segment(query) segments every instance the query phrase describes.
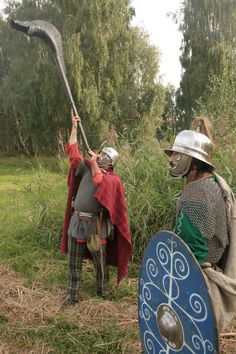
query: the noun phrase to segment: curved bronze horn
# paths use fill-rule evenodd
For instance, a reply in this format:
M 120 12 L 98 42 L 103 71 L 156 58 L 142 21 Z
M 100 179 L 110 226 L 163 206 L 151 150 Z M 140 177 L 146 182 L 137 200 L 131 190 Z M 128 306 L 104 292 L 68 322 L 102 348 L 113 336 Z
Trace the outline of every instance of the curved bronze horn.
M 66 91 L 73 109 L 76 115 L 78 114 L 70 88 L 66 75 L 66 69 L 64 59 L 62 41 L 60 33 L 55 26 L 45 21 L 40 20 L 26 21 L 11 20 L 10 23 L 12 28 L 22 32 L 31 38 L 33 36 L 41 38 L 51 49 L 55 55 L 61 76 L 65 85 Z M 82 126 L 81 122 L 78 123 L 82 138 L 85 146 L 88 152 L 90 148 Z

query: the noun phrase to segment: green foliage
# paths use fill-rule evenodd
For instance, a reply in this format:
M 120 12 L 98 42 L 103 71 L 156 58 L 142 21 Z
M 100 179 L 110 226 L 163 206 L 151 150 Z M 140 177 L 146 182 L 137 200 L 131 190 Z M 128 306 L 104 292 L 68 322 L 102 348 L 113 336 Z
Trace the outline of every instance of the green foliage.
M 202 1 L 188 0 L 183 1 L 183 16 L 179 26 L 183 34 L 183 40 L 181 60 L 183 71 L 183 75 L 177 95 L 177 104 L 181 113 L 179 120 L 180 125 L 185 128 L 189 126 L 192 118 L 193 114 L 198 113 L 197 101 L 204 95 L 208 86 L 212 84 L 211 79 L 212 74 L 220 78 L 229 60 L 234 62 L 234 70 L 235 68 L 235 58 L 234 54 L 236 45 L 235 41 L 236 29 L 235 23 L 236 9 L 235 2 L 226 0 L 206 0 Z M 207 95 L 204 99 L 208 100 Z
M 14 349 L 21 353 L 40 348 L 57 353 L 83 353 L 88 351 L 99 353 L 133 353 L 132 343 L 138 343 L 138 326 L 131 326 L 134 320 L 123 329 L 111 309 L 107 321 L 98 321 L 89 323 L 91 319 L 83 321 L 81 308 L 62 311 L 58 312 L 57 305 L 50 303 L 42 293 L 43 289 L 49 291 L 59 298 L 61 288 L 67 282 L 67 259 L 59 254 L 58 247 L 66 197 L 66 177 L 65 170 L 68 165 L 65 161 L 49 159 L 31 160 L 33 159 L 0 159 L 0 173 L 2 177 L 0 183 L 0 223 L 1 227 L 0 240 L 0 254 L 1 264 L 8 265 L 26 278 L 24 286 L 41 287 L 38 291 L 42 304 L 46 301 L 47 311 L 40 317 L 38 307 L 34 318 L 20 322 L 18 318 L 14 318 L 14 324 L 8 314 L 3 313 L 0 317 L 1 334 L 0 338 L 3 343 L 12 344 Z M 133 262 L 130 263 L 128 276 L 115 292 L 114 300 L 110 306 L 120 306 L 125 303 L 136 308 L 138 278 L 144 249 L 151 237 L 157 232 L 164 229 L 170 230 L 175 217 L 176 202 L 181 186 L 181 180 L 168 177 L 168 161 L 163 154 L 164 143 L 158 141 L 149 133 L 155 131 L 152 125 L 144 123 L 142 129 L 136 131 L 132 144 L 127 142 L 124 135 L 120 143 L 120 159 L 117 165 L 117 173 L 121 176 L 126 190 L 129 218 L 133 243 Z M 231 163 L 235 148 L 235 140 L 232 147 L 228 145 L 216 150 L 214 163 L 218 172 L 223 175 L 236 192 L 236 167 Z M 84 289 L 88 297 L 95 297 L 94 274 L 91 264 L 89 262 L 86 266 L 86 285 Z M 116 277 L 115 270 L 111 269 L 111 280 L 115 283 Z M 25 303 L 22 308 L 18 306 L 20 311 L 27 311 Z M 93 309 L 84 301 L 90 314 Z M 24 288 L 24 292 L 29 292 L 31 288 Z M 50 315 L 49 309 L 54 308 L 54 312 Z
M 68 78 L 76 105 L 85 127 L 85 131 L 92 148 L 96 147 L 106 139 L 110 129 L 115 129 L 119 133 L 126 127 L 133 128 L 147 113 L 151 116 L 159 114 L 162 110 L 162 88 L 156 81 L 159 58 L 157 50 L 149 44 L 149 37 L 143 31 L 130 26 L 131 20 L 134 13 L 128 0 L 98 0 L 94 1 L 76 0 L 63 1 L 59 0 L 45 1 L 34 1 L 10 2 L 6 12 L 10 18 L 23 20 L 36 18 L 48 21 L 58 28 L 62 36 Z M 4 154 L 8 153 L 21 152 L 30 156 L 35 156 L 39 154 L 54 155 L 63 153 L 63 142 L 67 139 L 70 126 L 69 108 L 56 66 L 52 59 L 53 55 L 42 40 L 34 37 L 29 41 L 20 33 L 10 28 L 9 23 L 0 18 L 0 123 L 4 133 L 0 133 L 0 151 Z
M 200 113 L 207 116 L 208 116 L 212 122 L 214 143 L 215 145 L 215 159 L 221 174 L 228 180 L 235 190 L 234 184 L 235 178 L 235 172 L 232 163 L 234 161 L 236 141 L 235 137 L 236 129 L 236 74 L 232 68 L 232 64 L 230 61 L 225 68 L 221 77 L 216 76 L 212 76 L 210 83 L 207 87 L 205 95 L 197 101 Z
M 165 99 L 164 108 L 162 116 L 163 120 L 161 126 L 157 128 L 157 135 L 158 139 L 164 139 L 169 137 L 169 135 L 173 136 L 175 133 L 175 131 L 177 123 L 177 118 L 179 115 L 177 111 L 177 108 L 175 100 L 176 98 L 176 92 L 175 88 L 171 85 L 168 85 L 165 89 L 165 96 L 164 94 Z
M 217 173 L 218 173 L 224 177 L 231 187 L 234 193 L 236 194 L 236 170 L 235 166 L 232 162 L 235 158 L 235 148 L 236 144 L 235 135 L 235 131 L 232 131 L 228 136 L 228 141 L 223 141 L 219 142 L 217 147 L 215 151 L 214 158 L 213 162 L 217 169 Z
M 220 145 L 230 143 L 234 146 L 235 139 L 234 138 L 236 126 L 236 72 L 234 74 L 229 64 L 225 69 L 221 77 L 213 76 L 209 85 L 206 90 L 206 94 L 198 101 L 199 111 L 203 114 L 210 117 L 213 124 L 215 139 L 216 143 L 219 143 Z
M 117 319 L 117 314 L 109 313 L 106 321 L 83 319 L 83 312 L 79 315 L 72 310 L 71 314 L 59 309 L 59 304 L 62 300 L 62 288 L 67 284 L 67 258 L 60 255 L 58 248 L 66 199 L 66 174 L 63 172 L 68 163 L 51 159 L 40 159 L 40 162 L 32 159 L 20 159 L 10 158 L 0 160 L 0 173 L 2 177 L 0 183 L 0 223 L 1 227 L 0 240 L 1 247 L 0 252 L 1 264 L 16 270 L 19 276 L 25 276 L 24 287 L 16 286 L 16 293 L 23 291 L 22 300 L 25 294 L 30 296 L 29 302 L 17 303 L 17 298 L 12 299 L 17 306 L 13 324 L 11 315 L 3 313 L 0 317 L 1 335 L 0 340 L 4 347 L 8 344 L 11 349 L 20 353 L 27 352 L 41 348 L 56 353 L 84 353 L 88 351 L 99 353 L 132 353 L 132 349 L 128 350 L 130 343 L 139 342 L 137 325 L 128 325 L 123 329 L 118 320 L 112 319 L 114 314 Z M 130 267 L 130 276 L 136 278 L 134 282 L 128 279 L 115 292 L 114 301 L 105 305 L 115 309 L 125 297 L 131 305 L 136 307 L 138 267 L 133 263 Z M 84 288 L 87 298 L 95 297 L 95 286 L 94 271 L 91 263 L 86 263 L 86 280 Z M 96 312 L 100 308 L 99 304 L 101 300 L 94 299 L 92 306 Z M 116 290 L 116 270 L 111 269 L 111 277 Z M 54 301 L 50 301 L 47 297 L 47 291 L 57 303 L 56 313 Z M 84 305 L 89 313 L 92 309 L 85 301 Z M 12 283 L 8 290 L 10 295 L 14 291 Z M 22 318 L 21 313 L 28 314 L 29 318 Z M 36 301 L 32 309 L 31 301 Z M 40 307 L 46 308 L 42 313 Z M 32 316 L 36 308 L 35 317 Z
M 180 190 L 180 181 L 169 177 L 168 166 L 168 160 L 163 152 L 163 148 L 154 137 L 150 137 L 149 126 L 144 124 L 137 133 L 137 139 L 132 145 L 124 144 L 120 149 L 120 158 L 117 170 L 123 181 L 127 195 L 128 213 L 129 217 L 134 251 L 133 254 L 134 259 L 140 261 L 143 251 L 151 237 L 160 230 L 171 230 L 175 215 L 176 205 L 177 198 Z M 155 133 L 155 128 L 151 130 Z
M 2 263 L 8 264 L 29 277 L 33 277 L 40 267 L 35 265 L 44 262 L 44 256 L 52 257 L 60 260 L 61 257 L 58 252 L 65 201 L 66 189 L 66 179 L 64 175 L 58 173 L 59 167 L 57 173 L 48 172 L 36 161 L 18 161 L 15 159 L 11 159 L 6 170 L 4 168 L 4 174 L 1 183 L 1 194 L 0 209 L 2 210 L 0 218 L 1 227 L 1 247 L 0 254 Z M 16 165 L 19 168 L 15 169 Z M 47 226 L 50 225 L 50 230 Z

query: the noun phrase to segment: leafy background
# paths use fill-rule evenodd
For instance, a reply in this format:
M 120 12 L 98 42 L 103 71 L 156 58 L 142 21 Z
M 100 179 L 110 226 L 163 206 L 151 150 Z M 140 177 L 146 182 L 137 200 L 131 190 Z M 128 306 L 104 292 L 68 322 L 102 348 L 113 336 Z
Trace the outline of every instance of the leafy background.
M 4 17 L 0 18 L 0 242 L 0 272 L 1 276 L 0 293 L 0 352 L 5 353 L 128 353 L 141 352 L 137 315 L 137 302 L 138 280 L 143 251 L 151 237 L 162 229 L 171 230 L 175 217 L 176 203 L 183 181 L 169 177 L 167 160 L 163 153 L 165 147 L 169 147 L 178 131 L 189 127 L 194 115 L 207 115 L 212 123 L 215 149 L 213 162 L 218 173 L 225 177 L 232 188 L 236 192 L 234 155 L 236 144 L 235 138 L 236 106 L 235 25 L 236 5 L 234 0 L 184 0 L 178 13 L 172 15 L 183 35 L 180 60 L 183 69 L 180 87 L 176 90 L 170 86 L 164 86 L 159 79 L 159 50 L 150 44 L 148 34 L 141 28 L 131 26 L 131 19 L 136 13 L 129 0 L 49 0 L 8 1 Z M 82 302 L 74 308 L 62 309 L 61 303 L 64 296 L 67 278 L 67 258 L 58 252 L 67 190 L 66 181 L 68 166 L 63 145 L 67 141 L 70 130 L 69 108 L 56 66 L 49 50 L 41 40 L 33 37 L 29 42 L 24 35 L 10 28 L 9 19 L 25 20 L 38 18 L 53 23 L 59 30 L 62 36 L 68 78 L 88 140 L 95 151 L 105 144 L 114 146 L 119 150 L 120 158 L 116 170 L 123 182 L 126 192 L 128 213 L 133 245 L 133 255 L 128 275 L 117 289 L 115 271 L 111 269 L 112 302 L 104 301 L 95 297 L 94 272 L 90 262 L 85 263 L 86 279 Z M 221 336 L 221 353 L 232 352 L 235 339 L 235 323 Z

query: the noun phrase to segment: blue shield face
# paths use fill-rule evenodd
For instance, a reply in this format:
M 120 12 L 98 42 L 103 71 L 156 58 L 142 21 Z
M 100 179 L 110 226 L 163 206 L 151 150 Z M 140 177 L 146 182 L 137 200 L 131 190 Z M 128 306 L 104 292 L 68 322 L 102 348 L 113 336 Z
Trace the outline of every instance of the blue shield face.
M 182 240 L 172 232 L 163 231 L 155 235 L 148 245 L 144 253 L 141 272 L 139 282 L 139 296 L 138 301 L 140 334 L 144 352 L 146 354 L 170 354 L 174 353 L 185 354 L 200 354 L 219 353 L 218 344 L 218 336 L 215 317 L 213 310 L 212 304 L 202 272 L 192 253 Z

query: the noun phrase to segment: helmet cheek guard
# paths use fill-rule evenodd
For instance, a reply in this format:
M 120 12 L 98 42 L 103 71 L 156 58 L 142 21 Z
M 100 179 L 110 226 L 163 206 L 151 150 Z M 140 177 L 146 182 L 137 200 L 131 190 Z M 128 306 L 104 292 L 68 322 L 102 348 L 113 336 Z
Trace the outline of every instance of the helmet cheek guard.
M 111 163 L 111 160 L 108 155 L 104 154 L 103 156 L 100 156 L 97 158 L 97 162 L 100 168 L 104 168 L 107 164 Z
M 183 176 L 187 173 L 189 169 L 191 164 L 192 158 L 199 160 L 214 168 L 211 162 L 213 149 L 213 145 L 210 139 L 205 135 L 196 131 L 189 130 L 185 130 L 176 135 L 173 145 L 170 149 L 163 150 L 167 155 L 172 158 L 170 171 L 171 175 L 176 176 Z M 178 159 L 173 157 L 179 155 Z M 179 154 L 172 154 L 177 153 Z
M 185 155 L 181 153 L 173 153 L 172 158 L 171 156 L 170 167 L 169 171 L 172 177 L 182 177 L 186 175 L 190 168 L 192 160 L 192 157 Z
M 116 163 L 117 163 L 118 157 L 118 153 L 114 148 L 110 147 L 104 147 L 102 150 L 102 152 L 108 156 L 111 162 L 113 169 Z

